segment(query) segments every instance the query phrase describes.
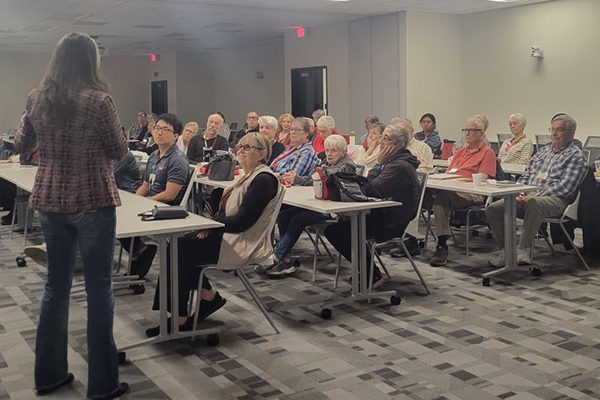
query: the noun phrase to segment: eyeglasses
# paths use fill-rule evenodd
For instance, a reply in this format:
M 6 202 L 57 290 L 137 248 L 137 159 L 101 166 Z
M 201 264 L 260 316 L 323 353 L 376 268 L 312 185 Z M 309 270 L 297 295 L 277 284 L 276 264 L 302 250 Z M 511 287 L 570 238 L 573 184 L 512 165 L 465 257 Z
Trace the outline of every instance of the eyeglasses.
M 247 116 L 247 119 L 254 120 L 258 120 L 258 117 L 256 116 Z
M 472 134 L 484 132 L 483 131 L 482 129 L 478 129 L 468 128 L 466 129 L 462 129 L 462 132 L 465 134 Z
M 565 128 L 560 127 L 558 128 L 553 128 L 551 127 L 547 130 L 551 133 L 555 133 L 553 132 L 562 133 L 567 132 L 571 131 Z
M 381 141 L 386 142 L 392 142 L 393 140 L 390 136 L 386 135 L 384 135 L 381 137 Z
M 156 125 L 153 127 L 153 131 L 157 132 L 162 131 L 162 133 L 174 133 L 174 130 L 171 129 L 166 126 L 160 126 Z
M 253 148 L 259 150 L 263 150 L 263 148 L 255 146 L 248 144 L 237 144 L 236 147 L 237 150 L 244 150 L 245 152 L 249 151 Z
M 301 128 L 294 127 L 290 128 L 290 132 L 298 133 L 299 132 L 303 132 L 305 131 Z

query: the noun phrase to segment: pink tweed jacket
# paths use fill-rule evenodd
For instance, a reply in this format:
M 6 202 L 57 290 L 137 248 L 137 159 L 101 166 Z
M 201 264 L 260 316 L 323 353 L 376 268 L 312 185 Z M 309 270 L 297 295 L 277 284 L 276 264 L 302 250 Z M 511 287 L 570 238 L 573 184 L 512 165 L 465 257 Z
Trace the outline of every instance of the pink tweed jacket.
M 30 202 L 32 208 L 44 212 L 81 212 L 108 206 L 120 206 L 121 204 L 112 169 L 112 160 L 120 160 L 127 154 L 127 146 L 113 99 L 104 92 L 88 89 L 78 93 L 78 107 L 74 115 L 61 129 L 43 117 L 48 113 L 48 105 L 40 91 L 34 89 L 29 95 L 23 122 L 15 137 L 15 146 L 18 152 L 27 154 L 38 145 L 39 151 L 39 165 Z

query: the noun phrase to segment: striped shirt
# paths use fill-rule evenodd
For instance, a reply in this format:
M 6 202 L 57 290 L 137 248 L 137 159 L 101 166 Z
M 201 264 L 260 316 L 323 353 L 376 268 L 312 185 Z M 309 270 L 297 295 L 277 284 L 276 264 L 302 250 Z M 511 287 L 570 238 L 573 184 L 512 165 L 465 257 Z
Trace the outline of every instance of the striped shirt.
M 498 157 L 502 163 L 509 164 L 517 164 L 526 165 L 531 157 L 533 150 L 533 144 L 531 140 L 526 137 L 523 137 L 513 144 L 514 138 L 509 139 L 502 143 Z
M 282 175 L 293 170 L 298 176 L 306 176 L 313 172 L 314 168 L 317 166 L 318 160 L 316 153 L 310 141 L 308 141 L 303 144 L 295 148 L 289 147 L 280 154 L 280 156 L 276 158 L 271 167 L 273 171 Z
M 529 185 L 540 187 L 542 189 L 532 195 L 535 197 L 541 197 L 554 196 L 564 199 L 569 202 L 573 201 L 577 194 L 577 190 L 584 178 L 587 171 L 587 164 L 582 152 L 572 142 L 555 152 L 552 144 L 541 147 L 528 164 L 524 173 L 520 178 L 519 182 Z

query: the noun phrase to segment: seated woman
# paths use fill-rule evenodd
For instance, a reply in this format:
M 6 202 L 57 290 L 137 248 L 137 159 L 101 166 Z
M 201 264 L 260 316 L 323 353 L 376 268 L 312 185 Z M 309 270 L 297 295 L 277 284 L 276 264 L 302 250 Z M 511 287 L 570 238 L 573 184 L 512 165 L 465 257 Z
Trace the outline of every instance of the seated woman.
M 270 140 L 271 146 L 271 156 L 266 165 L 270 165 L 276 157 L 277 157 L 285 150 L 285 146 L 280 142 L 276 141 L 275 137 L 277 132 L 278 125 L 278 121 L 272 116 L 262 116 L 258 118 L 259 126 L 259 132 L 265 136 Z
M 330 116 L 325 115 L 319 118 L 316 124 L 316 132 L 312 142 L 314 148 L 318 158 L 323 161 L 326 157 L 324 141 L 331 135 L 340 135 L 340 133 L 335 130 L 335 120 Z
M 498 156 L 501 163 L 510 164 L 519 164 L 526 165 L 531 157 L 533 152 L 533 144 L 531 140 L 527 138 L 524 133 L 524 129 L 527 123 L 526 117 L 520 113 L 515 113 L 510 116 L 509 121 L 509 125 L 513 138 L 507 140 L 502 143 Z
M 283 113 L 285 114 L 280 115 L 278 119 L 278 126 L 279 124 L 278 131 L 276 137 L 277 141 L 281 142 L 285 147 L 288 147 L 290 142 L 290 129 L 292 121 L 295 118 L 291 114 L 287 113 Z
M 436 129 L 436 119 L 434 115 L 430 113 L 426 113 L 420 118 L 419 122 L 422 129 L 420 132 L 415 133 L 414 138 L 417 140 L 424 142 L 430 146 L 434 155 L 441 155 L 442 142 L 440 138 L 439 133 Z
M 378 162 L 369 172 L 367 178 L 369 183 L 365 188 L 365 194 L 368 196 L 386 199 L 390 198 L 395 201 L 401 202 L 401 206 L 375 209 L 366 217 L 366 236 L 381 242 L 402 236 L 408 224 L 416 215 L 420 194 L 419 180 L 416 172 L 419 162 L 406 148 L 410 139 L 408 131 L 403 127 L 396 125 L 390 125 L 384 130 L 381 140 L 381 151 L 378 158 Z M 331 225 L 325 229 L 324 233 L 329 241 L 347 260 L 351 261 L 351 231 L 350 220 L 346 220 Z M 373 278 L 373 288 L 382 285 L 382 274 L 376 266 Z M 370 256 L 367 252 L 367 266 L 370 266 Z
M 237 154 L 238 160 L 244 171 L 245 175 L 233 185 L 225 190 L 214 219 L 225 224 L 223 228 L 211 230 L 202 230 L 192 235 L 180 238 L 178 243 L 179 281 L 179 324 L 182 331 L 193 329 L 193 316 L 188 316 L 187 305 L 190 291 L 196 290 L 200 272 L 199 264 L 217 264 L 220 269 L 235 269 L 265 259 L 273 253 L 268 226 L 272 215 L 275 211 L 277 195 L 282 188 L 276 177 L 266 164 L 271 152 L 271 144 L 265 136 L 258 133 L 247 133 L 237 145 Z M 199 294 L 202 300 L 198 314 L 198 321 L 202 321 L 223 306 L 226 301 L 211 286 L 206 276 Z M 152 309 L 158 310 L 160 306 L 158 284 Z M 147 337 L 158 336 L 159 326 L 146 330 Z
M 274 263 L 267 265 L 259 265 L 254 268 L 257 274 L 274 279 L 283 278 L 297 271 L 290 260 L 290 253 L 306 226 L 318 223 L 330 218 L 330 215 L 295 207 L 289 207 L 279 213 L 278 220 L 279 235 L 280 241 L 274 252 Z M 329 175 L 340 172 L 355 173 L 356 166 L 346 153 L 347 143 L 341 135 L 330 135 L 325 141 L 325 149 L 326 157 L 323 167 L 324 174 Z M 312 176 L 300 176 L 292 171 L 285 174 L 282 178 L 284 182 L 295 185 L 308 186 L 313 184 Z
M 293 120 L 290 130 L 290 145 L 279 156 L 275 158 L 271 164 L 271 169 L 281 176 L 288 172 L 294 171 L 299 176 L 305 176 L 311 174 L 317 164 L 318 159 L 309 138 L 311 132 L 309 124 L 306 118 L 300 117 Z
M 365 153 L 358 162 L 359 165 L 364 165 L 368 168 L 372 168 L 376 164 L 380 151 L 380 139 L 382 134 L 385 129 L 385 125 L 380 122 L 375 122 L 370 125 L 369 133 L 366 140 L 367 144 L 367 149 Z

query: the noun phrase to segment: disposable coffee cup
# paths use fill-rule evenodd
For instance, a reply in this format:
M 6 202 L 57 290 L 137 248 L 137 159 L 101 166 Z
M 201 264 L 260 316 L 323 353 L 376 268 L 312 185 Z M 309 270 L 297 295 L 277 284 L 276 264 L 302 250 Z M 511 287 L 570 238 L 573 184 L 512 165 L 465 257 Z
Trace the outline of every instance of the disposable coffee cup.
M 481 186 L 483 180 L 484 174 L 480 173 L 475 173 L 477 174 L 472 174 L 472 178 L 473 180 L 474 186 Z
M 596 176 L 600 176 L 600 160 L 596 160 L 594 161 L 595 167 L 595 172 Z

